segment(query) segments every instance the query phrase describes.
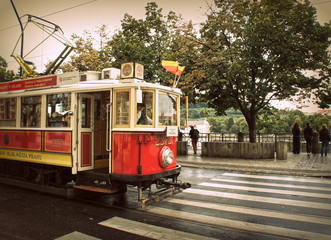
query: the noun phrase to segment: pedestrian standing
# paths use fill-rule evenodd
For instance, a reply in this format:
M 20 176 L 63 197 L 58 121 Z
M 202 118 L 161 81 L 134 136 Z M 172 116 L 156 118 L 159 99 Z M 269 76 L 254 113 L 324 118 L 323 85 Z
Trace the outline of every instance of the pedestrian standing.
M 308 156 L 310 155 L 312 146 L 312 142 L 313 132 L 312 128 L 311 128 L 309 123 L 306 123 L 306 126 L 304 130 L 304 136 L 306 143 L 306 147 Z
M 293 153 L 295 154 L 299 154 L 300 152 L 300 129 L 298 123 L 295 123 L 292 129 L 293 141 Z
M 193 151 L 194 149 L 194 154 L 197 154 L 197 144 L 199 137 L 199 131 L 196 129 L 194 129 L 194 126 L 191 126 L 191 129 L 189 133 L 192 143 Z
M 324 152 L 325 156 L 327 156 L 328 150 L 328 146 L 330 139 L 330 135 L 329 131 L 326 126 L 326 124 L 325 123 L 322 127 L 321 131 L 319 133 L 319 138 L 322 143 L 321 151 L 321 155 L 323 158 L 323 154 Z

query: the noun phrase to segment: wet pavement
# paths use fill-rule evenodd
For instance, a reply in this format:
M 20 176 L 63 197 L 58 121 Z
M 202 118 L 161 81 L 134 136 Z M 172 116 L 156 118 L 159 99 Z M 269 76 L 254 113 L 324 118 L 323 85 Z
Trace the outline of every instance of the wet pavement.
M 322 158 L 320 154 L 311 154 L 310 156 L 306 153 L 294 154 L 288 151 L 287 160 L 267 159 L 243 159 L 221 158 L 201 157 L 201 153 L 199 150 L 197 154 L 193 154 L 192 149 L 189 149 L 188 155 L 181 155 L 177 156 L 177 162 L 184 167 L 194 167 L 208 169 L 214 169 L 227 171 L 244 172 L 254 173 L 277 174 L 299 176 L 327 177 L 331 177 L 331 155 Z

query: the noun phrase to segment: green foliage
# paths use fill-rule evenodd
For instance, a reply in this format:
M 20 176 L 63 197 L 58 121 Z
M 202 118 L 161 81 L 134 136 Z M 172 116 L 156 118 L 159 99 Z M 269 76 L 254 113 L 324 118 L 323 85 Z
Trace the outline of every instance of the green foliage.
M 326 75 L 330 67 L 330 59 L 328 55 L 329 38 L 331 31 L 330 25 L 321 26 L 316 19 L 316 11 L 308 1 L 302 2 L 293 0 L 275 1 L 226 0 L 214 0 L 217 7 L 210 13 L 206 22 L 202 25 L 200 42 L 201 46 L 191 73 L 185 75 L 200 91 L 202 98 L 221 115 L 225 115 L 225 110 L 231 107 L 240 110 L 248 123 L 251 142 L 255 142 L 256 122 L 258 113 L 262 110 L 271 108 L 269 104 L 271 99 L 285 99 L 296 94 L 307 96 L 313 89 L 317 89 L 324 78 L 304 75 L 304 70 L 311 70 L 320 73 L 320 77 Z
M 328 126 L 328 118 L 325 116 L 320 115 L 322 114 L 317 114 L 313 120 L 312 123 L 313 123 L 312 126 L 315 130 L 321 130 L 321 129 L 324 123 L 325 124 Z
M 290 133 L 293 126 L 296 122 L 299 124 L 300 128 L 304 129 L 307 122 L 311 123 L 311 126 L 314 130 L 319 131 L 324 123 L 328 125 L 328 117 L 320 114 L 306 115 L 299 110 L 280 110 L 274 109 L 271 111 L 264 111 L 260 113 L 258 118 L 257 125 L 257 133 L 264 134 L 269 134 Z M 240 131 L 245 133 L 249 132 L 247 123 L 244 117 L 229 113 L 227 117 L 221 116 L 222 117 L 216 116 L 206 118 L 210 125 L 210 131 L 220 133 L 237 133 Z M 230 124 L 233 120 L 233 125 L 229 128 Z
M 7 70 L 7 65 L 8 67 L 6 60 L 2 57 L 0 55 L 0 82 L 4 82 L 11 81 L 14 79 L 15 75 L 13 71 L 11 70 Z
M 106 24 L 102 26 L 98 27 L 94 33 L 89 31 L 85 30 L 83 36 L 79 36 L 75 34 L 71 35 L 71 40 L 73 41 L 75 46 L 74 53 L 70 56 L 70 60 L 61 65 L 60 68 L 63 72 L 75 71 L 101 71 L 102 69 L 111 67 L 111 57 L 109 54 L 109 47 L 107 43 L 110 39 Z M 50 62 L 46 64 L 46 68 L 47 66 L 52 63 Z M 97 38 L 93 37 L 93 35 L 99 36 Z M 98 49 L 95 45 L 99 45 Z
M 165 85 L 171 84 L 174 77 L 174 75 L 165 71 L 161 64 L 161 60 L 169 60 L 178 61 L 184 66 L 186 62 L 181 60 L 189 58 L 182 55 L 174 48 L 178 48 L 177 44 L 179 41 L 181 31 L 178 29 L 181 18 L 173 12 L 169 12 L 167 16 L 163 15 L 162 10 L 155 2 L 147 3 L 145 19 L 136 19 L 128 14 L 125 14 L 124 18 L 121 22 L 121 27 L 108 43 L 110 48 L 110 54 L 113 58 L 115 67 L 119 67 L 122 62 L 136 61 L 145 65 L 145 80 L 151 82 L 158 82 Z M 172 54 L 172 52 L 176 52 L 178 54 Z

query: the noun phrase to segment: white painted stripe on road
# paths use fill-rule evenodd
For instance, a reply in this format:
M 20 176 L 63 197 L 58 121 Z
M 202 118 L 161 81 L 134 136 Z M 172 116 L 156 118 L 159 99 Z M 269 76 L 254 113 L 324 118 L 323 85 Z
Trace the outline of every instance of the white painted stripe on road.
M 210 240 L 215 238 L 210 238 L 199 235 L 193 234 L 188 233 L 175 230 L 156 226 L 143 223 L 122 218 L 118 217 L 114 217 L 108 220 L 98 223 L 101 225 L 117 229 L 123 231 L 142 236 L 154 239 L 170 240 L 171 239 L 181 239 L 185 240 L 194 239 L 198 240 L 203 239 Z
M 102 240 L 102 239 L 90 236 L 76 231 L 71 233 L 55 239 L 53 240 Z
M 270 203 L 274 204 L 285 205 L 301 207 L 313 208 L 327 210 L 331 210 L 331 204 L 322 203 L 308 202 L 304 201 L 292 200 L 281 198 L 276 198 L 266 197 L 247 195 L 243 194 L 239 194 L 224 192 L 220 192 L 205 190 L 190 188 L 185 190 L 184 189 L 184 193 L 192 194 L 196 194 L 206 196 L 210 196 L 222 198 L 227 198 L 240 200 L 251 201 L 266 203 Z
M 280 177 L 276 176 L 258 175 L 241 174 L 233 173 L 224 173 L 221 175 L 226 176 L 238 177 L 247 178 L 254 178 L 258 179 L 275 180 L 288 181 L 301 182 L 305 182 L 318 183 L 331 184 L 331 180 L 327 179 L 319 178 L 307 178 L 309 177 L 304 178 L 294 177 Z
M 326 191 L 330 191 L 331 193 L 331 187 L 327 188 L 328 187 L 307 186 L 300 185 L 286 184 L 275 183 L 259 182 L 246 181 L 242 180 L 226 179 L 222 179 L 214 178 L 210 180 L 212 181 L 223 182 L 235 183 L 244 184 L 254 185 L 265 186 L 269 186 L 287 188 L 293 188 L 302 189 L 315 190 Z
M 289 220 L 304 222 L 320 224 L 327 225 L 331 225 L 331 218 L 316 216 L 293 214 L 268 210 L 265 210 L 257 208 L 242 207 L 238 206 L 221 204 L 202 202 L 172 198 L 170 198 L 163 200 L 172 203 L 184 205 L 197 207 L 215 210 L 245 214 L 253 215 L 258 216 L 275 218 Z
M 308 192 L 292 191 L 284 190 L 272 189 L 253 187 L 239 186 L 235 185 L 219 184 L 203 182 L 197 185 L 202 186 L 217 188 L 229 189 L 234 190 L 238 190 L 254 192 L 266 193 L 277 194 L 287 195 L 300 196 L 316 198 L 322 198 L 331 199 L 331 194 L 316 193 Z
M 215 226 L 241 230 L 251 232 L 259 233 L 269 235 L 300 239 L 316 240 L 317 239 L 322 240 L 326 239 L 330 240 L 330 235 L 323 234 L 304 231 L 284 228 L 265 225 L 246 222 L 215 217 L 179 211 L 170 209 L 166 209 L 157 207 L 152 207 L 144 210 L 151 213 L 178 219 L 188 220 L 205 224 L 209 224 Z

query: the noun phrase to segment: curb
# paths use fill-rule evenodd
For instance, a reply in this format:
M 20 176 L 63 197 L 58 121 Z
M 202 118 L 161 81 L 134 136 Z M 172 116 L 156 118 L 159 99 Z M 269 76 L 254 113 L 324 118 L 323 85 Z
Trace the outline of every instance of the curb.
M 302 169 L 271 168 L 263 167 L 258 167 L 254 166 L 255 168 L 253 169 L 246 166 L 235 165 L 215 164 L 203 164 L 194 162 L 186 161 L 184 162 L 179 162 L 179 164 L 183 167 L 191 167 L 205 169 L 209 169 L 229 171 L 238 172 L 266 174 L 288 175 L 297 176 L 317 177 L 324 178 L 331 178 L 331 171 L 324 170 Z

